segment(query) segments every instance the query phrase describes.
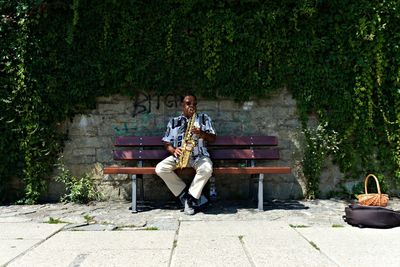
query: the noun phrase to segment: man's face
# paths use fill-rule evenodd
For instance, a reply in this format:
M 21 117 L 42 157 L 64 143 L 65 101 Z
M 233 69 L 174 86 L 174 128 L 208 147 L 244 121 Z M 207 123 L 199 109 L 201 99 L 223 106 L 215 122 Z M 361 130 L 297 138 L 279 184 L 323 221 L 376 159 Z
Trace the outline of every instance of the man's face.
M 197 108 L 197 103 L 196 99 L 192 96 L 186 96 L 183 101 L 182 103 L 182 107 L 183 115 L 186 117 L 190 117 L 196 112 Z

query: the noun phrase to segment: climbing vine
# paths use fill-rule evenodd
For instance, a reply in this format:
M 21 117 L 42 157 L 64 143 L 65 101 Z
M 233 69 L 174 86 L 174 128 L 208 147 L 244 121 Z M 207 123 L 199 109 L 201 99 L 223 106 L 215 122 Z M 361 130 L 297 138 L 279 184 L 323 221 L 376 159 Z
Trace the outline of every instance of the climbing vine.
M 138 91 L 152 89 L 161 94 L 190 88 L 199 94 L 209 98 L 228 97 L 241 101 L 268 96 L 271 92 L 287 87 L 297 101 L 299 113 L 305 130 L 309 113 L 315 115 L 321 123 L 328 123 L 328 131 L 336 131 L 341 141 L 334 159 L 345 175 L 345 179 L 363 177 L 368 170 L 384 177 L 392 189 L 399 189 L 400 175 L 400 31 L 400 3 L 395 0 L 367 1 L 284 0 L 280 1 L 211 1 L 189 0 L 150 1 L 26 0 L 7 1 L 0 0 L 0 58 L 0 130 L 0 201 L 6 201 L 12 195 L 31 203 L 38 201 L 45 188 L 45 181 L 63 145 L 63 138 L 57 130 L 58 123 L 78 112 L 94 107 L 96 97 L 118 93 L 133 96 Z M 24 184 L 24 192 L 16 192 L 12 190 L 16 180 Z

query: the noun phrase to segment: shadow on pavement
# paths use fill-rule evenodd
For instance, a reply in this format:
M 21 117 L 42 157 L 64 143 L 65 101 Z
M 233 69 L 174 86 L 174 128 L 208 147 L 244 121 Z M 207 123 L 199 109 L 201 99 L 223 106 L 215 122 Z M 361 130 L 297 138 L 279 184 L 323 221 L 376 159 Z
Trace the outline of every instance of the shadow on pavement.
M 219 200 L 210 202 L 206 205 L 197 211 L 202 212 L 205 214 L 232 214 L 237 213 L 239 209 L 243 209 L 254 210 L 254 212 L 258 212 L 257 209 L 257 202 L 250 200 Z M 273 200 L 264 202 L 264 211 L 273 210 L 301 210 L 310 209 L 308 207 L 298 201 L 294 200 Z M 138 204 L 137 209 L 139 212 L 143 212 L 152 210 L 156 209 L 169 210 L 182 210 L 183 208 L 180 204 L 174 201 L 161 202 L 147 201 L 139 201 Z
M 158 201 L 138 201 L 137 204 L 137 211 L 139 212 L 143 212 L 157 209 L 170 210 L 178 210 L 182 209 L 182 208 L 178 202 L 174 201 L 156 202 Z M 129 207 L 129 210 L 131 210 L 131 207 Z
M 226 201 L 221 201 L 211 202 L 206 210 L 203 211 L 203 213 L 208 214 L 228 214 L 237 213 L 238 210 L 246 209 L 251 210 L 258 213 L 257 206 L 257 202 L 248 200 Z M 308 209 L 310 208 L 301 203 L 297 201 L 293 200 L 276 200 L 264 202 L 264 211 L 273 210 L 297 210 Z
M 304 204 L 299 202 L 295 200 L 272 200 L 274 201 L 270 201 L 264 202 L 264 210 L 297 210 L 308 209 L 310 208 L 304 205 Z

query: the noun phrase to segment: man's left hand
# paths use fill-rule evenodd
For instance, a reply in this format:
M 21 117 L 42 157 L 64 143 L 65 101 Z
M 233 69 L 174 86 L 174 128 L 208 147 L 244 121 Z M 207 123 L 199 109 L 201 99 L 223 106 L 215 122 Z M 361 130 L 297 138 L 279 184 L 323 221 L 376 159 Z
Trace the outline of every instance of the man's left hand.
M 204 132 L 200 130 L 200 128 L 193 127 L 191 132 L 193 135 L 197 135 L 201 138 L 203 138 L 203 134 Z

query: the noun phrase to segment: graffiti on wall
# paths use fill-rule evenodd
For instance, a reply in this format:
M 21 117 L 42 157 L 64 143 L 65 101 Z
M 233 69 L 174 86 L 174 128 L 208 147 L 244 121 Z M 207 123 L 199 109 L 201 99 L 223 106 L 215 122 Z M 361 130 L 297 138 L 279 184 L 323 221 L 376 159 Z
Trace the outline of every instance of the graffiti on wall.
M 120 124 L 112 126 L 115 136 L 127 136 L 140 134 L 141 135 L 160 135 L 164 130 L 164 125 L 157 125 L 156 121 L 156 117 L 154 114 L 150 114 L 146 113 L 141 115 L 139 119 L 139 117 L 134 118 L 132 122 L 124 122 Z
M 116 136 L 120 136 L 129 135 L 130 131 L 131 128 L 127 125 L 129 124 L 125 122 L 122 127 L 120 125 L 120 127 L 113 125 L 113 129 L 115 133 Z
M 178 107 L 178 104 L 180 100 L 180 96 L 179 96 L 175 94 L 168 94 L 164 96 L 158 95 L 152 95 L 151 93 L 141 92 L 136 95 L 136 96 L 133 103 L 133 117 L 134 117 L 141 114 L 147 114 L 151 113 L 154 108 L 158 111 L 163 103 L 165 107 L 170 108 L 174 108 Z M 151 106 L 155 104 L 155 107 Z
M 161 109 L 163 104 L 167 108 L 177 108 L 180 102 L 180 96 L 175 94 L 159 95 L 146 92 L 139 92 L 135 97 L 133 101 L 133 114 L 132 112 L 133 122 L 125 122 L 122 124 L 117 125 L 113 125 L 113 129 L 116 136 L 121 136 L 134 135 L 140 132 L 140 134 L 149 134 L 147 135 L 156 134 L 158 135 L 164 131 L 164 125 L 157 125 L 156 120 L 156 114 L 151 112 Z

